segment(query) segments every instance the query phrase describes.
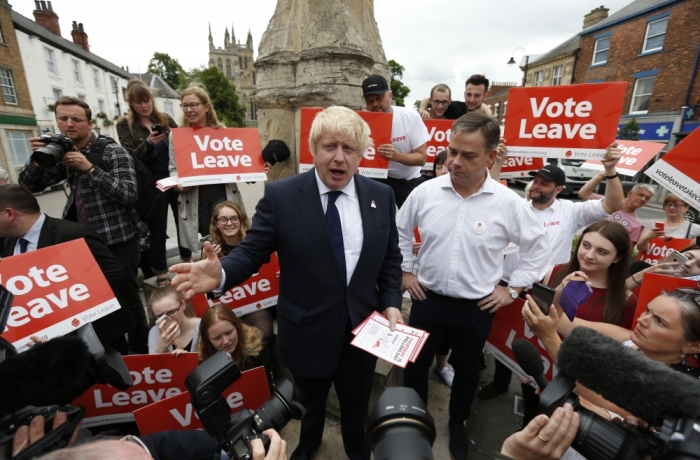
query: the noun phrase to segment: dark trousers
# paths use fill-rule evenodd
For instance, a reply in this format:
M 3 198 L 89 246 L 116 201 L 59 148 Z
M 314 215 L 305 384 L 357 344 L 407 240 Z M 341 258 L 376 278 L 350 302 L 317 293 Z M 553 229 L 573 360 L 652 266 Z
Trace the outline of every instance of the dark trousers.
M 409 180 L 405 179 L 388 178 L 384 179 L 374 179 L 389 186 L 393 189 L 397 206 L 400 208 L 403 204 L 413 189 L 425 181 L 423 176 Z
M 481 311 L 477 305 L 478 300 L 458 299 L 444 296 L 428 291 L 426 300 L 413 302 L 408 325 L 428 331 L 430 335 L 415 363 L 408 363 L 404 373 L 404 385 L 416 390 L 426 404 L 428 403 L 428 373 L 434 357 L 440 346 L 447 340 L 451 349 L 449 361 L 455 372 L 449 406 L 450 422 L 463 423 L 469 416 L 472 402 L 479 383 L 480 359 L 483 347 L 491 329 L 493 314 Z
M 299 392 L 299 401 L 308 412 L 301 420 L 300 440 L 296 452 L 310 454 L 317 450 L 321 443 L 325 423 L 326 403 L 331 384 L 335 384 L 335 389 L 339 399 L 341 414 L 341 431 L 346 455 L 352 460 L 369 460 L 371 450 L 364 432 L 364 421 L 367 415 L 374 370 L 366 367 L 367 360 L 362 350 L 350 345 L 351 333 L 349 328 L 346 333 L 345 342 L 337 367 L 330 377 L 319 379 L 302 378 L 294 375 L 294 382 Z
M 500 389 L 509 388 L 512 377 L 512 371 L 506 366 L 497 359 L 495 361 L 495 367 L 493 383 L 496 388 Z
M 179 193 L 175 187 L 167 190 L 159 195 L 154 207 L 154 215 L 156 216 L 149 224 L 151 262 L 156 274 L 167 273 L 166 250 L 168 206 L 172 210 L 175 220 L 178 242 L 179 240 L 178 197 Z M 193 255 L 189 249 L 179 246 L 180 259 L 188 259 Z
M 124 271 L 124 277 L 120 291 L 121 297 L 126 303 L 122 308 L 129 308 L 136 322 L 136 326 L 128 333 L 129 341 L 129 351 L 133 354 L 148 354 L 147 340 L 148 336 L 148 331 L 144 306 L 140 298 L 136 281 L 139 261 L 140 257 L 138 236 L 125 242 L 116 244 L 109 246 L 110 251 L 121 264 Z

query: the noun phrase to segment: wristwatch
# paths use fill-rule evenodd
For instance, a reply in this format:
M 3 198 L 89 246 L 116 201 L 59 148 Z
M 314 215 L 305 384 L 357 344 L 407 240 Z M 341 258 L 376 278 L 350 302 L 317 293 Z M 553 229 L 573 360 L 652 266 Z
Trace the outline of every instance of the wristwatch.
M 519 295 L 518 292 L 511 287 L 510 286 L 506 286 L 507 289 L 512 299 L 514 299 L 518 298 Z

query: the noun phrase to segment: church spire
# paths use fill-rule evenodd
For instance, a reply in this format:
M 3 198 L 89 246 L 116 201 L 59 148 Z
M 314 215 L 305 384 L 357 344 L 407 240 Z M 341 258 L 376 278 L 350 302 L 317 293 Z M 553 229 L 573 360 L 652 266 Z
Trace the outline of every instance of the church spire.
M 234 26 L 232 22 L 231 33 L 231 43 L 235 45 L 236 43 L 234 28 Z
M 210 50 L 213 49 L 214 45 L 213 44 L 213 39 L 211 30 L 211 26 L 209 22 L 209 38 L 208 36 Z
M 225 30 L 224 45 L 224 49 L 226 49 L 229 47 L 230 41 L 230 37 L 228 29 L 228 27 L 227 26 Z
M 251 50 L 253 49 L 253 40 L 252 35 L 250 29 L 249 30 L 246 42 L 246 47 Z

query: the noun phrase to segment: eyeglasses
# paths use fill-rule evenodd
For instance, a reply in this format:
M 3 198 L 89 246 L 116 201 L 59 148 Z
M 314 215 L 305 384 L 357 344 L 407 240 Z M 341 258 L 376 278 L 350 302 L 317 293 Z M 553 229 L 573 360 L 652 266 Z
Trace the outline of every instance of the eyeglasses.
M 687 206 L 686 204 L 682 203 L 668 203 L 663 206 L 666 208 L 675 208 L 673 209 L 683 208 Z
M 139 445 L 145 450 L 149 457 L 149 458 L 153 458 L 148 448 L 142 440 L 136 436 L 132 435 L 128 435 L 124 437 L 119 439 L 119 441 L 122 441 L 133 442 Z
M 450 101 L 444 101 L 436 100 L 432 99 L 431 102 L 436 105 L 440 106 L 445 105 L 449 105 Z
M 83 123 L 87 121 L 87 118 L 83 118 L 70 116 L 59 116 L 61 117 L 57 117 L 57 120 L 65 123 L 69 120 L 70 120 L 75 123 Z
M 197 110 L 202 103 L 192 103 L 188 104 L 181 104 L 180 107 L 181 107 L 183 111 L 192 110 Z
M 239 218 L 238 216 L 234 216 L 230 218 L 222 217 L 216 220 L 221 225 L 227 225 L 229 221 L 233 224 L 239 223 Z
M 173 317 L 178 313 L 182 306 L 182 301 L 179 306 L 164 313 L 163 314 L 167 315 L 167 316 L 172 318 Z

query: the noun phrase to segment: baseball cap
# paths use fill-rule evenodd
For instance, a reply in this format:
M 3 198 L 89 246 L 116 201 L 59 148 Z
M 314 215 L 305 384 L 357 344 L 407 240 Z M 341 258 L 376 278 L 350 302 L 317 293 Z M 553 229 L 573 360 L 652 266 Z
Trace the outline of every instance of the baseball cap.
M 374 74 L 368 77 L 362 82 L 363 96 L 364 97 L 368 95 L 383 94 L 387 91 L 389 91 L 389 86 L 386 79 L 383 76 Z
M 282 162 L 290 157 L 290 151 L 288 147 L 284 141 L 280 140 L 270 140 L 267 145 L 262 151 L 262 156 L 264 161 L 273 165 L 278 162 Z
M 553 182 L 558 186 L 565 185 L 566 179 L 566 175 L 562 169 L 552 164 L 548 164 L 538 171 L 530 171 L 528 174 L 531 176 L 540 175 L 546 179 Z

